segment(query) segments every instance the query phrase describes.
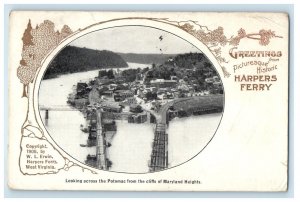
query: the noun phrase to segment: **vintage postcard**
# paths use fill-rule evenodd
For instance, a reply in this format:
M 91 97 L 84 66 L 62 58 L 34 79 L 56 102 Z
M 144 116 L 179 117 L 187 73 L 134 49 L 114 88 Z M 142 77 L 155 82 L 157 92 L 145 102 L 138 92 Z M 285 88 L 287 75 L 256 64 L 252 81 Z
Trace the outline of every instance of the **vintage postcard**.
M 143 191 L 288 191 L 288 122 L 289 16 L 283 13 L 135 12 L 12 11 L 10 15 L 9 50 L 9 142 L 8 153 L 9 187 L 13 189 L 34 190 L 88 190 Z

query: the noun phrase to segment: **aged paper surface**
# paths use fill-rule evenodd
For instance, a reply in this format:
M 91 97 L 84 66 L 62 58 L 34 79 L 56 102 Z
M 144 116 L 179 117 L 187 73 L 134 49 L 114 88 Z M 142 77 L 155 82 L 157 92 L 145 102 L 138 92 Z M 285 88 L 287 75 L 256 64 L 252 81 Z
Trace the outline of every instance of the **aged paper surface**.
M 283 13 L 155 13 L 71 12 L 15 11 L 10 14 L 9 57 L 9 186 L 14 189 L 43 190 L 124 190 L 147 191 L 287 191 L 288 151 L 288 16 Z

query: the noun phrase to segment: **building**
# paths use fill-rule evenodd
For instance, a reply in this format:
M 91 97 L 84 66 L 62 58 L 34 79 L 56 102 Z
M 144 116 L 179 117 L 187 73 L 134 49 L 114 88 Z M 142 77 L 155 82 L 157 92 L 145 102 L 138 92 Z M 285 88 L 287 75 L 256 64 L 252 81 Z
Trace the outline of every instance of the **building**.
M 158 88 L 157 94 L 160 95 L 161 95 L 167 92 L 167 89 L 165 88 L 160 88 L 159 90 Z
M 89 103 L 87 98 L 81 98 L 77 99 L 74 99 L 74 106 L 77 108 L 84 108 L 87 104 L 88 106 L 88 102 Z
M 87 93 L 87 87 L 88 87 L 87 83 L 78 82 L 77 85 L 76 89 L 76 93 L 77 97 L 82 97 L 86 95 Z
M 177 76 L 171 76 L 171 80 L 177 81 L 178 80 Z
M 85 90 L 88 86 L 87 83 L 79 82 L 77 84 L 77 92 Z
M 206 83 L 211 83 L 209 84 L 216 82 L 221 82 L 220 78 L 218 76 L 215 76 L 207 78 L 205 80 Z
M 143 110 L 141 106 L 140 105 L 132 104 L 134 105 L 130 105 L 130 110 L 129 111 L 133 113 L 139 113 L 143 112 Z
M 128 123 L 143 123 L 147 121 L 147 113 L 144 113 L 135 115 L 134 114 L 129 116 L 128 119 Z
M 155 80 L 151 80 L 150 85 L 151 87 L 162 88 L 171 87 L 175 87 L 177 83 L 177 81 L 175 80 L 169 80 L 161 79 L 157 79 Z
M 221 82 L 220 81 L 218 82 L 214 82 L 213 85 L 212 93 L 217 94 L 223 94 L 223 86 Z
M 115 94 L 114 97 L 114 101 L 117 102 L 121 102 L 125 100 L 122 98 L 123 97 L 118 94 Z
M 125 101 L 127 105 L 136 105 L 137 103 L 137 101 L 135 97 L 128 97 Z
M 213 85 L 215 88 L 222 88 L 222 83 L 220 82 L 214 82 Z
M 108 90 L 103 92 L 102 91 L 101 95 L 108 96 L 108 97 L 112 97 L 113 93 L 113 91 L 112 90 Z
M 124 84 L 122 83 L 126 82 L 125 78 L 120 76 L 116 76 L 118 77 L 114 77 L 116 78 L 114 79 L 116 83 L 120 84 Z
M 118 113 L 122 112 L 122 107 L 117 104 L 118 103 L 110 102 L 102 102 L 101 104 L 100 102 L 100 107 L 104 110 L 102 111 L 109 112 Z
M 104 78 L 95 78 L 95 83 L 98 85 L 104 85 L 109 84 L 113 82 L 113 79 L 109 79 L 106 77 L 102 77 Z
M 103 106 L 102 109 L 107 112 L 111 112 L 118 113 L 122 112 L 122 110 L 121 106 L 115 107 L 117 106 Z
M 135 96 L 134 95 L 134 93 L 132 91 L 128 90 L 116 90 L 114 93 L 114 94 L 119 96 L 123 99 L 121 100 L 125 100 L 127 98 Z
M 214 81 L 217 82 L 221 82 L 220 78 L 217 76 L 213 76 Z
M 215 82 L 215 80 L 211 77 L 207 78 L 205 80 L 206 83 L 211 84 Z
M 142 89 L 138 89 L 137 91 L 137 95 L 142 98 L 146 95 L 145 94 Z
M 157 87 L 150 87 L 150 91 L 152 92 L 156 92 L 155 93 L 158 91 Z
M 107 122 L 103 121 L 103 127 L 104 131 L 117 131 L 117 129 L 115 121 L 105 121 Z
M 110 91 L 111 89 L 113 91 L 114 89 L 115 91 L 118 85 L 113 83 L 108 85 L 110 86 L 108 87 Z

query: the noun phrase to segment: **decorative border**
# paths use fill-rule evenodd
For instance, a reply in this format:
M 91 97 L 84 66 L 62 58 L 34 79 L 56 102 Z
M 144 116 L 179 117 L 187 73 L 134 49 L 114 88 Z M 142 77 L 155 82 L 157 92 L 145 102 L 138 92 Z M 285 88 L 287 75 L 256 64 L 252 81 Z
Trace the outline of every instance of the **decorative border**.
M 223 72 L 224 78 L 228 78 L 231 74 L 227 70 L 224 64 L 228 63 L 222 54 L 222 47 L 227 45 L 235 47 L 239 45 L 240 41 L 247 38 L 250 39 L 259 40 L 259 45 L 266 46 L 270 43 L 270 39 L 274 37 L 281 38 L 281 36 L 277 36 L 274 31 L 262 29 L 257 33 L 246 34 L 246 31 L 242 28 L 237 32 L 237 36 L 232 36 L 229 38 L 224 35 L 224 29 L 221 25 L 217 29 L 211 30 L 206 26 L 201 25 L 196 21 L 188 20 L 190 21 L 170 21 L 167 19 L 164 20 L 187 32 L 192 35 L 196 38 L 201 42 L 207 46 L 207 47 L 215 57 L 221 67 Z
M 19 167 L 22 174 L 27 175 L 22 172 L 20 158 L 21 160 L 22 148 L 21 143 L 24 137 L 37 138 L 41 140 L 45 140 L 65 159 L 65 165 L 56 172 L 48 173 L 36 173 L 39 174 L 54 174 L 62 170 L 68 171 L 73 166 L 77 166 L 81 167 L 83 171 L 87 170 L 94 174 L 98 174 L 93 170 L 75 163 L 58 151 L 47 139 L 37 121 L 34 109 L 34 103 L 33 99 L 30 99 L 30 84 L 33 83 L 36 78 L 39 71 L 43 65 L 45 59 L 49 56 L 52 51 L 70 37 L 94 26 L 114 21 L 137 19 L 154 21 L 174 26 L 190 34 L 206 46 L 213 55 L 222 69 L 224 78 L 229 78 L 231 74 L 227 70 L 225 66 L 229 61 L 226 60 L 222 53 L 222 48 L 227 46 L 237 47 L 242 39 L 247 39 L 258 40 L 260 45 L 267 46 L 270 42 L 270 38 L 282 38 L 281 36 L 277 36 L 274 31 L 262 29 L 257 33 L 248 33 L 242 28 L 238 31 L 236 36 L 228 37 L 224 35 L 224 28 L 220 26 L 217 29 L 211 30 L 207 26 L 201 25 L 196 21 L 189 20 L 187 21 L 172 21 L 167 18 L 156 18 L 134 17 L 128 18 L 118 18 L 99 22 L 73 32 L 68 25 L 64 25 L 60 31 L 55 31 L 55 24 L 49 20 L 46 20 L 32 29 L 30 18 L 22 38 L 23 45 L 20 63 L 19 67 L 17 69 L 17 76 L 23 85 L 23 90 L 22 97 L 27 99 L 28 106 L 25 120 L 21 129 L 22 138 L 20 142 L 20 146 Z M 26 174 L 28 175 L 35 175 L 33 174 Z

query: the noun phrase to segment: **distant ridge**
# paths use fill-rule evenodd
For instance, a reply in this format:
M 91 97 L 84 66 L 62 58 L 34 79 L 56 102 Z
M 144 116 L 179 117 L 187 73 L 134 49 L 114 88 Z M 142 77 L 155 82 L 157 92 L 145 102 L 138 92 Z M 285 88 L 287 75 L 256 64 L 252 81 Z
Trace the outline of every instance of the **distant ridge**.
M 157 64 L 162 64 L 170 58 L 173 57 L 174 57 L 178 54 L 146 54 L 128 53 L 116 53 L 119 55 L 127 62 L 130 63 L 150 64 L 154 63 Z
M 70 73 L 80 72 L 98 69 L 105 68 L 115 68 L 128 67 L 127 62 L 118 54 L 111 51 L 103 50 L 95 50 L 86 48 L 82 48 L 73 46 L 67 46 L 62 50 L 58 54 L 50 64 L 44 76 L 44 79 L 57 77 L 58 75 Z
M 47 69 L 43 78 L 44 79 L 54 78 L 60 75 L 64 74 L 94 70 L 106 68 L 117 68 L 128 67 L 128 63 L 151 64 L 159 65 L 160 64 L 171 64 L 175 63 L 182 68 L 189 68 L 193 66 L 191 62 L 195 63 L 195 60 L 199 62 L 206 62 L 206 60 L 203 60 L 203 54 L 201 53 L 170 54 L 154 54 L 120 53 L 116 53 L 111 51 L 105 50 L 97 50 L 86 48 L 71 46 L 67 46 L 62 50 L 61 50 L 49 65 Z M 172 59 L 169 63 L 169 59 Z

